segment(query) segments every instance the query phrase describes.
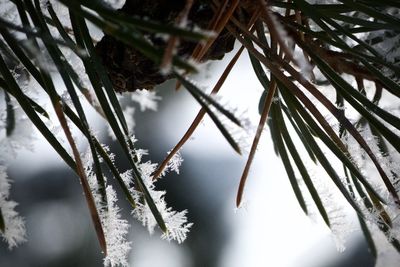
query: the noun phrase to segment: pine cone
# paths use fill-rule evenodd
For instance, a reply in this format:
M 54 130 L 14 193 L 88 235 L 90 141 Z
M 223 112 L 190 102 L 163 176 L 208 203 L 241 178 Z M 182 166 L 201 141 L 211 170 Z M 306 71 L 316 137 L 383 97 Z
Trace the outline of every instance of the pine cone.
M 162 83 L 170 78 L 170 76 L 161 74 L 158 65 L 134 48 L 130 47 L 110 36 L 105 35 L 102 39 L 96 46 L 96 50 L 108 72 L 109 76 L 114 88 L 118 92 L 133 91 L 137 89 L 151 89 L 155 86 Z M 175 21 L 176 17 L 184 7 L 186 1 L 182 0 L 169 1 L 165 0 L 128 0 L 119 12 L 122 12 L 128 15 L 142 17 L 147 17 L 153 20 L 172 25 Z M 206 29 L 213 16 L 213 11 L 208 1 L 197 0 L 192 7 L 188 17 L 189 24 L 186 26 L 191 27 L 197 26 L 201 28 Z M 225 30 L 223 30 L 202 60 L 206 61 L 209 60 L 222 59 L 225 53 L 232 51 L 236 39 Z M 182 40 L 178 49 L 177 54 L 184 58 L 188 58 L 198 43 Z M 143 32 L 158 48 L 164 49 L 166 44 L 164 40 L 154 34 Z

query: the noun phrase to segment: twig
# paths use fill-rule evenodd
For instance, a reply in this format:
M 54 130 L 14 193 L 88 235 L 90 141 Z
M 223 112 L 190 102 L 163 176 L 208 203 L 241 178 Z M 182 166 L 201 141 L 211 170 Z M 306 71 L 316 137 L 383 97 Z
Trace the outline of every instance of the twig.
M 236 202 L 236 206 L 239 207 L 242 201 L 243 194 L 245 185 L 249 172 L 252 163 L 255 155 L 256 150 L 258 146 L 261 135 L 268 117 L 270 109 L 277 86 L 275 80 L 272 80 L 265 100 L 264 105 L 260 119 L 252 145 L 251 150 L 249 155 L 243 172 L 241 177 L 237 194 Z
M 160 67 L 160 69 L 164 72 L 168 73 L 171 66 L 174 51 L 179 44 L 179 38 L 176 36 L 170 36 L 170 37 L 167 44 Z M 193 4 L 193 0 L 186 0 L 186 3 L 183 9 L 179 14 L 176 19 L 176 25 L 181 26 L 185 26 L 187 19 L 188 16 Z
M 197 115 L 187 131 L 160 165 L 153 175 L 153 180 L 158 179 L 161 175 L 163 171 L 173 157 L 181 148 L 191 136 L 197 127 L 200 123 L 206 113 L 205 109 L 203 107 Z M 216 94 L 221 88 L 229 74 L 239 58 L 244 49 L 244 46 L 242 46 L 235 55 L 227 66 L 223 73 L 216 84 L 210 94 Z

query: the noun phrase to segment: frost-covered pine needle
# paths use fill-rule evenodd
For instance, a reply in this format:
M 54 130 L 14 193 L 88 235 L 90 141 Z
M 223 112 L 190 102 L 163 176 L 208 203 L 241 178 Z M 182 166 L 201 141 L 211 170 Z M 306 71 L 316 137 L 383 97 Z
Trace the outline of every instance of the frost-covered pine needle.
M 233 116 L 240 124 L 239 126 L 230 118 L 221 113 L 217 108 L 211 105 L 209 107 L 212 112 L 216 115 L 226 129 L 230 135 L 235 141 L 239 147 L 242 152 L 246 153 L 250 150 L 252 137 L 256 131 L 256 127 L 249 118 L 247 110 L 241 110 L 238 108 L 231 105 L 225 98 L 217 94 L 213 94 L 209 96 L 220 106 Z
M 131 248 L 131 242 L 127 242 L 126 237 L 130 226 L 126 219 L 121 219 L 120 210 L 116 204 L 117 199 L 115 190 L 109 185 L 106 189 L 107 200 L 108 202 L 107 209 L 100 212 L 100 217 L 103 224 L 105 236 L 107 244 L 107 255 L 104 259 L 104 265 L 113 267 L 114 266 L 128 266 L 127 256 Z
M 180 172 L 179 168 L 182 165 L 183 159 L 180 152 L 181 151 L 177 151 L 169 161 L 167 165 L 163 170 L 160 176 L 164 176 L 167 172 L 172 171 L 176 172 L 178 175 Z M 170 154 L 172 150 L 171 150 L 167 152 Z
M 185 240 L 190 229 L 193 224 L 187 221 L 186 210 L 179 212 L 172 210 L 172 208 L 168 207 L 164 197 L 166 192 L 156 190 L 152 175 L 158 166 L 150 161 L 142 162 L 141 161 L 142 156 L 140 156 L 140 162 L 138 163 L 138 167 L 141 173 L 143 181 L 154 201 L 154 202 L 164 221 L 168 230 L 167 232 L 162 234 L 161 238 L 169 240 L 175 240 L 179 243 L 181 243 Z M 140 201 L 143 195 L 133 187 L 129 190 L 136 200 L 137 207 L 132 211 L 132 215 L 142 223 L 152 235 L 157 224 L 157 223 L 147 203 L 144 203 Z M 179 167 L 183 160 L 178 153 L 173 162 L 172 160 L 168 169 L 179 172 Z M 134 183 L 131 169 L 122 174 L 122 178 L 126 184 L 130 184 Z M 142 155 L 145 150 L 137 150 L 136 153 Z
M 24 219 L 16 212 L 15 208 L 18 204 L 16 202 L 9 199 L 10 183 L 7 176 L 6 169 L 4 166 L 0 166 L 0 207 L 4 221 L 5 226 L 5 230 L 3 233 L 0 229 L 0 235 L 8 244 L 9 249 L 11 249 L 26 241 L 26 233 Z
M 107 247 L 107 254 L 104 260 L 104 266 L 108 267 L 121 266 L 128 266 L 128 255 L 131 248 L 131 242 L 126 241 L 126 237 L 130 226 L 127 220 L 121 218 L 120 209 L 116 204 L 117 200 L 116 192 L 111 185 L 106 186 L 107 206 L 105 206 L 99 193 L 99 185 L 91 166 L 93 162 L 90 151 L 85 156 L 85 161 L 86 165 L 85 167 L 89 184 L 93 194 L 103 228 Z

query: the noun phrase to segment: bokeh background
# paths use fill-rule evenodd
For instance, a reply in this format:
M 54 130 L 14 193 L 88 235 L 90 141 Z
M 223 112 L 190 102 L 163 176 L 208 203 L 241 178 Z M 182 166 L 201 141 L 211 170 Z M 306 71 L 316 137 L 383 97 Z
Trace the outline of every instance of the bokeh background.
M 282 164 L 273 151 L 272 143 L 268 130 L 263 133 L 262 141 L 250 174 L 245 195 L 245 207 L 235 210 L 235 199 L 238 182 L 247 157 L 236 155 L 212 123 L 206 118 L 182 152 L 184 160 L 180 175 L 170 174 L 157 183 L 158 188 L 167 190 L 166 202 L 176 210 L 188 209 L 188 218 L 194 225 L 185 243 L 181 245 L 161 240 L 159 231 L 150 236 L 144 228 L 130 216 L 128 206 L 122 195 L 118 192 L 123 216 L 131 222 L 129 239 L 133 242 L 130 257 L 131 266 L 140 267 L 263 267 L 267 266 L 280 267 L 368 267 L 374 265 L 360 232 L 354 232 L 347 237 L 345 252 L 338 252 L 329 230 L 322 223 L 304 215 L 296 202 Z M 13 250 L 8 250 L 4 242 L 0 242 L 0 267 L 76 266 L 102 266 L 102 255 L 94 232 L 78 178 L 68 169 L 42 138 L 38 137 L 34 144 L 34 151 L 23 151 L 10 163 L 9 174 L 12 184 L 11 198 L 19 203 L 17 210 L 26 220 L 28 242 Z M 185 131 L 200 108 L 185 90 L 175 91 L 175 81 L 169 81 L 155 89 L 162 98 L 157 112 L 140 112 L 137 107 L 134 117 L 136 122 L 135 133 L 138 147 L 149 149 L 148 159 L 158 163 L 176 143 Z M 253 73 L 247 56 L 243 55 L 223 88 L 222 93 L 231 106 L 239 106 L 256 125 L 258 101 L 262 91 Z M 210 89 L 222 71 L 231 54 L 225 60 L 207 65 L 201 75 L 194 77 L 199 83 Z M 107 130 L 99 118 L 94 115 L 92 121 L 103 135 L 103 142 L 109 144 L 118 159 L 119 148 L 106 134 Z M 121 158 L 118 162 L 121 170 L 127 169 Z M 125 104 L 131 104 L 127 95 Z

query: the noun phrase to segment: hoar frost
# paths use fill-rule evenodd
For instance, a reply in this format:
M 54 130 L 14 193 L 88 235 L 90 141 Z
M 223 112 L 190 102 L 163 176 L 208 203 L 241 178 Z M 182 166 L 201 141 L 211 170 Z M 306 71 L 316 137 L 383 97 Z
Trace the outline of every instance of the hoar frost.
M 1 146 L 0 160 L 0 215 L 3 219 L 4 230 L 0 230 L 0 236 L 8 245 L 9 249 L 11 249 L 26 241 L 26 232 L 24 219 L 17 213 L 16 208 L 18 204 L 14 201 L 10 200 L 10 181 L 7 176 L 6 167 L 2 166 L 15 157 L 20 150 L 33 150 L 32 141 L 34 138 L 33 131 L 31 131 L 32 125 L 20 108 L 14 108 L 17 106 L 13 97 L 9 97 L 14 118 L 14 126 L 10 132 L 7 132 L 7 121 L 9 114 L 8 115 L 7 104 L 4 100 L 5 98 L 4 92 L 0 92 L 0 148 Z M 16 72 L 12 72 L 16 80 L 19 81 L 19 76 Z M 26 88 L 26 84 L 24 82 L 20 87 Z
M 179 212 L 173 210 L 169 207 L 167 205 L 164 197 L 166 192 L 156 190 L 152 174 L 153 174 L 157 167 L 157 164 L 155 164 L 150 161 L 142 162 L 141 160 L 143 155 L 147 154 L 147 150 L 136 150 L 135 153 L 139 159 L 138 168 L 142 175 L 142 179 L 150 194 L 167 227 L 167 232 L 163 233 L 161 237 L 170 241 L 175 239 L 178 243 L 182 243 L 185 240 L 190 229 L 193 224 L 187 222 L 186 210 Z M 130 191 L 136 201 L 137 207 L 132 211 L 132 215 L 140 221 L 148 230 L 152 234 L 157 224 L 157 223 L 147 203 L 143 203 L 139 200 L 143 198 L 143 194 L 135 188 L 130 188 Z M 178 168 L 182 161 L 182 160 L 179 154 L 173 158 L 168 169 L 178 172 Z M 131 169 L 122 174 L 122 178 L 126 184 L 130 184 L 134 183 L 134 179 Z
M 169 161 L 167 165 L 163 170 L 161 174 L 161 176 L 163 176 L 169 171 L 173 171 L 179 174 L 179 169 L 183 161 L 180 151 L 178 151 L 178 152 L 174 154 L 170 161 Z M 171 150 L 167 153 L 170 154 L 172 150 Z
M 121 215 L 119 213 L 120 209 L 116 204 L 117 199 L 115 191 L 111 185 L 106 186 L 106 190 L 107 204 L 105 205 L 99 192 L 99 185 L 95 174 L 92 169 L 93 159 L 89 150 L 85 155 L 85 162 L 86 164 L 85 169 L 90 187 L 95 201 L 97 210 L 98 210 L 105 237 L 107 248 L 107 254 L 104 260 L 104 265 L 113 267 L 116 266 L 128 266 L 127 256 L 131 248 L 131 242 L 126 241 L 126 236 L 128 233 L 129 225 L 127 220 L 121 219 Z
M 121 218 L 120 211 L 116 203 L 117 199 L 116 193 L 111 185 L 106 185 L 107 206 L 105 206 L 99 191 L 99 185 L 95 174 L 92 169 L 93 160 L 91 152 L 89 151 L 84 155 L 85 169 L 88 177 L 88 181 L 97 207 L 103 228 L 107 246 L 107 255 L 104 259 L 104 265 L 112 267 L 117 266 L 128 266 L 128 255 L 131 248 L 131 243 L 126 240 L 129 228 L 128 221 Z M 192 223 L 187 222 L 187 210 L 177 212 L 168 207 L 164 199 L 165 191 L 156 191 L 152 175 L 157 165 L 149 161 L 145 162 L 141 162 L 144 155 L 148 155 L 147 150 L 140 149 L 136 149 L 133 153 L 139 161 L 137 165 L 145 185 L 154 201 L 155 204 L 165 222 L 168 231 L 162 234 L 161 238 L 169 241 L 174 240 L 181 244 L 186 238 L 187 234 L 190 230 Z M 136 207 L 132 212 L 133 217 L 139 220 L 148 229 L 151 234 L 153 233 L 157 223 L 147 203 L 142 203 L 143 194 L 134 187 L 130 187 L 129 191 L 132 195 L 136 203 Z M 167 169 L 179 173 L 179 167 L 183 160 L 178 152 L 170 163 Z M 135 183 L 131 172 L 133 171 L 129 170 L 120 175 L 126 184 L 129 186 Z M 109 154 L 109 147 L 103 146 L 104 150 Z M 114 162 L 114 155 L 110 154 L 110 159 Z M 131 138 L 133 144 L 137 139 Z
M 4 220 L 4 225 L 5 227 L 4 232 L 0 230 L 0 235 L 8 244 L 9 249 L 17 246 L 17 245 L 26 241 L 26 235 L 25 226 L 23 218 L 19 216 L 15 209 L 17 203 L 9 199 L 10 184 L 7 175 L 5 166 L 0 166 L 0 206 L 1 214 Z
M 92 168 L 93 161 L 89 152 L 86 162 L 86 172 L 103 228 L 107 246 L 107 254 L 104 260 L 104 266 L 128 266 L 128 254 L 131 248 L 131 243 L 126 240 L 129 228 L 128 221 L 122 218 L 120 214 L 120 209 L 117 205 L 117 195 L 112 185 L 106 185 L 105 189 L 107 200 L 106 204 L 102 201 L 97 180 Z M 143 178 L 154 200 L 166 223 L 168 231 L 162 235 L 162 239 L 175 240 L 179 243 L 183 242 L 192 224 L 187 222 L 186 211 L 177 212 L 167 207 L 164 198 L 165 192 L 156 190 L 151 177 L 151 173 L 155 171 L 156 165 L 149 162 L 140 163 L 140 169 L 143 173 Z M 10 184 L 6 174 L 6 169 L 0 165 L 0 204 L 1 214 L 4 219 L 5 231 L 0 231 L 0 235 L 8 244 L 10 249 L 27 240 L 24 221 L 15 210 L 17 203 L 9 199 Z M 98 104 L 93 95 L 93 90 L 86 74 L 81 60 L 68 48 L 60 47 L 62 57 L 79 75 L 79 86 L 85 91 L 84 95 L 93 106 L 98 110 Z M 20 123 L 18 123 L 13 135 L 0 139 L 4 153 L 0 157 L 0 162 L 5 160 L 4 156 L 15 155 L 14 150 L 20 150 L 22 143 L 30 144 L 31 142 L 19 142 L 26 140 L 33 140 L 32 131 L 19 130 Z M 132 188 L 131 192 L 139 205 L 133 212 L 134 216 L 142 222 L 152 233 L 157 224 L 147 204 L 139 201 L 142 193 Z M 155 92 L 144 90 L 138 90 L 131 94 L 131 99 L 138 103 L 141 111 L 150 110 L 157 111 L 157 101 L 161 99 Z M 48 15 L 47 9 L 50 3 L 58 16 L 62 24 L 69 28 L 71 27 L 67 8 L 57 1 L 39 0 L 43 12 Z M 17 25 L 22 25 L 15 5 L 8 1 L 0 0 L 1 5 L 4 9 L 0 13 L 3 18 Z M 36 60 L 39 66 L 51 72 L 57 70 L 50 59 L 37 51 L 33 51 L 34 47 L 26 45 L 30 52 L 38 56 Z M 182 159 L 178 153 L 170 163 L 169 169 L 178 172 Z M 5 110 L 0 109 L 0 131 L 3 136 L 6 126 L 4 122 L 6 117 Z M 108 0 L 104 2 L 113 8 L 120 8 L 125 1 L 121 0 Z M 25 93 L 28 95 L 32 93 L 31 86 L 35 82 L 32 78 L 27 85 L 20 85 L 22 89 L 29 88 Z M 133 107 L 126 107 L 124 114 L 132 118 L 135 110 Z M 53 38 L 60 38 L 59 32 L 53 27 L 49 27 Z M 128 173 L 125 177 L 129 185 L 134 184 L 132 176 Z M 70 100 L 67 94 L 63 94 L 63 98 L 70 105 Z M 19 133 L 29 133 L 28 138 L 22 138 Z M 20 122 L 19 110 L 16 110 L 17 122 Z M 134 126 L 133 120 L 128 123 L 131 131 Z M 144 154 L 145 150 L 136 150 L 137 154 Z M 50 119 L 46 124 L 52 128 L 52 123 Z M 58 137 L 57 130 L 52 132 Z M 94 36 L 96 40 L 102 36 Z M 64 139 L 58 138 L 62 144 Z M 15 77 L 20 84 L 20 78 Z M 60 127 L 57 123 L 55 129 Z
M 136 91 L 132 93 L 131 97 L 132 101 L 136 102 L 140 105 L 140 109 L 141 111 L 150 110 L 157 111 L 157 101 L 162 99 L 160 98 L 162 97 L 157 96 L 155 92 L 143 89 L 141 90 L 136 90 Z

